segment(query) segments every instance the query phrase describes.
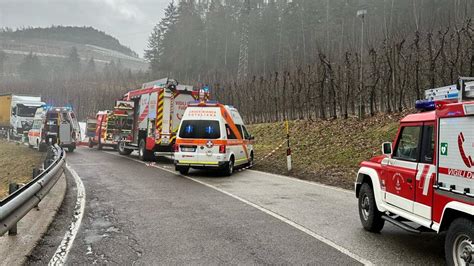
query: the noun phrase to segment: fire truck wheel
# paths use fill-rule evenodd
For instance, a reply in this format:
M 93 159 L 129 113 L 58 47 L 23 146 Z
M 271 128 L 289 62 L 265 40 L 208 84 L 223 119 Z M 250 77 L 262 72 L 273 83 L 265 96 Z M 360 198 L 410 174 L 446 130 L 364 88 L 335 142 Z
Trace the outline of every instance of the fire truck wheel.
M 141 141 L 140 139 L 139 150 L 139 159 L 143 161 L 151 161 L 155 158 L 153 158 L 153 153 L 147 150 L 146 147 L 146 143 L 144 139 L 142 139 Z
M 118 146 L 117 144 L 119 154 L 122 155 L 129 155 L 131 154 L 133 150 L 129 149 L 126 149 L 125 146 L 125 142 L 119 142 Z
M 384 225 L 385 220 L 382 219 L 382 214 L 377 208 L 375 200 L 374 193 L 372 187 L 368 183 L 364 183 L 361 188 L 360 191 L 358 204 L 359 206 L 359 214 L 361 222 L 365 230 L 377 233 L 381 231 Z
M 474 222 L 472 219 L 462 218 L 458 218 L 453 221 L 449 227 L 446 237 L 445 244 L 445 251 L 446 261 L 447 265 L 471 265 L 471 263 L 474 263 Z
M 224 175 L 227 176 L 231 176 L 234 170 L 234 157 L 232 156 L 229 161 L 229 162 L 225 164 L 223 171 Z

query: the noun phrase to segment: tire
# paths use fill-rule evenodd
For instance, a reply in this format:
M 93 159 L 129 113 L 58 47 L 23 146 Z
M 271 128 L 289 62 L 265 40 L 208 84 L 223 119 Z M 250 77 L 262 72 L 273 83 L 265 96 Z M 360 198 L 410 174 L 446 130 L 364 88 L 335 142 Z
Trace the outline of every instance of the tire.
M 103 149 L 103 145 L 102 144 L 98 144 L 98 150 L 102 150 Z
M 147 150 L 146 147 L 146 143 L 144 139 L 141 139 L 139 145 L 139 159 L 143 161 L 152 161 L 154 156 L 153 157 L 153 153 Z
M 250 160 L 247 165 L 248 168 L 252 168 L 254 164 L 254 155 L 253 150 L 250 155 Z
M 177 169 L 181 175 L 187 175 L 189 172 L 190 168 L 188 167 L 177 167 Z
M 464 218 L 458 218 L 453 221 L 449 227 L 446 237 L 445 242 L 445 249 L 446 265 L 471 265 L 471 263 L 474 263 L 474 255 L 467 255 L 470 253 L 474 252 L 474 222 L 472 219 Z
M 94 146 L 94 143 L 90 140 L 89 141 L 88 147 L 91 148 L 95 147 Z
M 231 176 L 234 170 L 234 157 L 231 157 L 228 163 L 226 163 L 224 168 L 223 171 L 224 176 Z
M 118 151 L 120 155 L 129 155 L 131 154 L 133 150 L 129 149 L 126 149 L 125 146 L 125 142 L 119 142 L 118 146 L 117 144 Z
M 75 149 L 75 147 L 73 146 L 69 146 L 68 148 L 68 152 L 71 153 L 73 153 Z
M 371 232 L 378 233 L 382 230 L 384 226 L 385 220 L 382 219 L 382 214 L 377 208 L 373 190 L 371 186 L 367 183 L 364 183 L 360 190 L 358 203 L 359 209 L 359 216 L 364 229 Z

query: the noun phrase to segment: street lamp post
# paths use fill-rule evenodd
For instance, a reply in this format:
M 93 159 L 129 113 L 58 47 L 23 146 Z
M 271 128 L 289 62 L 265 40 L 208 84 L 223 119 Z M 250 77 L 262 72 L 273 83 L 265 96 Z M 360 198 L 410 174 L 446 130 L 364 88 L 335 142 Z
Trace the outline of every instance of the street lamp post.
M 357 11 L 357 17 L 361 17 L 361 35 L 360 56 L 360 72 L 359 93 L 359 118 L 364 118 L 365 106 L 363 103 L 363 98 L 362 94 L 363 88 L 363 51 L 364 31 L 364 20 L 366 13 L 367 15 L 367 11 L 366 9 L 362 9 Z

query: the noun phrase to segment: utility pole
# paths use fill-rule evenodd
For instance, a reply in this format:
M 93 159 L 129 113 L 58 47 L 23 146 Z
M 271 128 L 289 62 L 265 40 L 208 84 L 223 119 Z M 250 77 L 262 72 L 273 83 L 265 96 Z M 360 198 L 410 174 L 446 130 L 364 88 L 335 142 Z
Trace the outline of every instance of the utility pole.
M 359 93 L 359 117 L 360 119 L 364 117 L 365 109 L 364 100 L 362 95 L 363 89 L 363 53 L 364 33 L 364 20 L 366 13 L 367 15 L 367 11 L 366 9 L 362 9 L 357 11 L 357 16 L 361 18 L 361 32 L 360 59 L 360 72 Z
M 240 17 L 242 25 L 241 32 L 240 48 L 239 57 L 239 63 L 237 77 L 239 81 L 246 79 L 248 75 L 248 57 L 249 35 L 249 24 L 250 8 L 251 10 L 250 4 L 250 0 L 244 0 L 244 2 L 240 13 Z

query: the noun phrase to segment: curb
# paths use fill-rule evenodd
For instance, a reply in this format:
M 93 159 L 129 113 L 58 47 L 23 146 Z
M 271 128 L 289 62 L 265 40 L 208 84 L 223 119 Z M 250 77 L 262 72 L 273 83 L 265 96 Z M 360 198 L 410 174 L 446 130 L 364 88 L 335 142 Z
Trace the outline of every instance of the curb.
M 63 174 L 58 180 L 56 185 L 51 190 L 48 194 L 39 204 L 39 210 L 33 209 L 18 223 L 18 235 L 14 236 L 8 236 L 6 233 L 4 236 L 0 236 L 0 258 L 2 258 L 0 265 L 23 265 L 26 261 L 28 255 L 29 255 L 46 232 L 49 226 L 53 221 L 55 216 L 61 205 L 65 196 L 67 187 L 65 175 Z

